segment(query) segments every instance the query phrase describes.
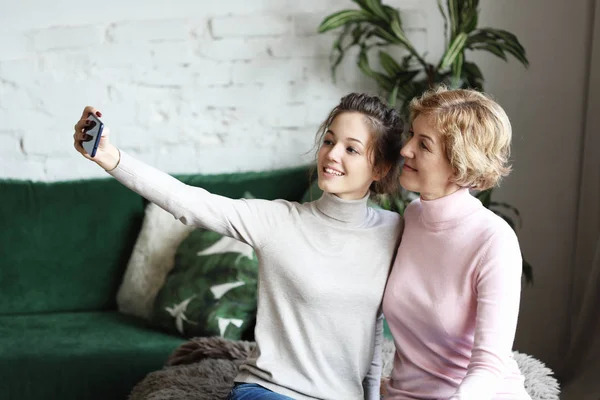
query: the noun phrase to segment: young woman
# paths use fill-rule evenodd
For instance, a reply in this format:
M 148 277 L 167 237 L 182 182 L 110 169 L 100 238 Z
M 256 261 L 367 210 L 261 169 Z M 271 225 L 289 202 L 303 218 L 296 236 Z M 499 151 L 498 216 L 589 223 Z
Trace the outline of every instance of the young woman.
M 399 183 L 406 189 L 421 195 L 405 209 L 404 233 L 385 292 L 383 309 L 394 339 L 396 351 L 391 379 L 387 386 L 387 399 L 518 400 L 530 399 L 524 388 L 524 379 L 511 355 L 519 309 L 522 262 L 517 236 L 505 221 L 484 207 L 479 200 L 469 193 L 470 188 L 482 190 L 495 186 L 510 170 L 507 164 L 512 133 L 509 119 L 501 107 L 485 95 L 471 90 L 448 90 L 441 88 L 429 92 L 411 102 L 410 136 L 400 152 L 405 159 Z
M 88 106 L 75 126 L 74 144 L 77 151 L 103 168 L 123 184 L 161 207 L 185 224 L 201 227 L 229 236 L 253 246 L 259 259 L 258 306 L 255 334 L 257 350 L 241 367 L 229 399 L 379 399 L 381 370 L 380 347 L 383 329 L 380 308 L 385 285 L 401 233 L 402 224 L 398 214 L 366 207 L 370 192 L 389 192 L 398 181 L 402 126 L 400 115 L 375 97 L 359 94 L 351 94 L 343 98 L 320 127 L 317 137 L 319 147 L 317 155 L 318 183 L 324 194 L 316 201 L 303 204 L 288 201 L 236 200 L 212 194 L 200 188 L 188 186 L 166 174 L 144 164 L 110 144 L 106 129 L 95 158 L 90 158 L 81 145 L 86 139 L 86 119 L 90 112 L 100 116 L 100 112 Z

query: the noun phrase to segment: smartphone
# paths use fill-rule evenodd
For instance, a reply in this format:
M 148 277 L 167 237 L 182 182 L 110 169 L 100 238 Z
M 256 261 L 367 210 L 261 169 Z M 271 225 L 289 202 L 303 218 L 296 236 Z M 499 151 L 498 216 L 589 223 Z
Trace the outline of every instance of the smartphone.
M 83 141 L 82 144 L 83 147 L 92 158 L 95 156 L 101 137 L 103 130 L 104 125 L 99 118 L 92 114 L 89 114 L 87 120 L 91 122 L 85 132 L 88 136 L 89 135 L 93 137 L 88 141 Z

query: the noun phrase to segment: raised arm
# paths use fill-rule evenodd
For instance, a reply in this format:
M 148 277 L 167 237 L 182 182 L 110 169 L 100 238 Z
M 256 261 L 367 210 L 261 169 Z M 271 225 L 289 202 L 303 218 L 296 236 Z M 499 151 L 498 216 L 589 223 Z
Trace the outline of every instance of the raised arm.
M 79 122 L 75 125 L 74 144 L 76 149 L 86 158 L 95 162 L 124 185 L 170 213 L 184 224 L 201 227 L 238 239 L 254 247 L 260 247 L 270 231 L 285 218 L 290 211 L 289 203 L 281 201 L 251 200 L 236 200 L 210 193 L 204 189 L 187 185 L 169 175 L 146 164 L 119 150 L 109 142 L 109 132 L 106 126 L 94 158 L 90 157 L 82 146 L 82 142 L 85 138 L 86 118 L 89 113 L 102 114 L 92 107 L 86 107 Z

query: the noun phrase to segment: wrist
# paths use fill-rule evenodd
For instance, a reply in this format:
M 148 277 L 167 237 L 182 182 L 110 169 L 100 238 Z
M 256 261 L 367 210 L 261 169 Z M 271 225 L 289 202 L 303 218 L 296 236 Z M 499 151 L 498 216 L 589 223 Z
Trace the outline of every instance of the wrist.
M 94 161 L 101 167 L 108 172 L 114 170 L 118 166 L 120 159 L 120 153 L 119 149 L 112 145 L 110 145 L 107 149 L 97 156 Z

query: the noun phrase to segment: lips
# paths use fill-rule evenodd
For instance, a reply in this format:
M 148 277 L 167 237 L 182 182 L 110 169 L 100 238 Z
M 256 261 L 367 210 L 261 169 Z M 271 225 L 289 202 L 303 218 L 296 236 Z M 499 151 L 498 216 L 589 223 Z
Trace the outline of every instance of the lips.
M 341 176 L 345 175 L 344 173 L 334 168 L 330 167 L 324 167 L 323 170 L 323 172 L 329 175 L 336 176 Z
M 404 164 L 403 169 L 403 170 L 416 172 L 418 170 L 414 168 L 407 164 Z

